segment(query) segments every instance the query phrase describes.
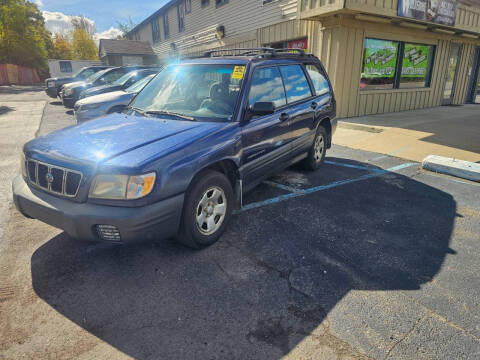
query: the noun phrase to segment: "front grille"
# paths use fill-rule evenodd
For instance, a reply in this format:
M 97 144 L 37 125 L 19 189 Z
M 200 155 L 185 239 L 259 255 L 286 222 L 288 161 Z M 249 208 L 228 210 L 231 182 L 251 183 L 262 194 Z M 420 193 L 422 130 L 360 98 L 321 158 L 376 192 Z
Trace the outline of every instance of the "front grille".
M 49 192 L 70 197 L 76 197 L 82 178 L 82 173 L 80 172 L 60 167 L 40 162 L 35 160 L 29 159 L 27 162 L 27 169 L 28 179 L 30 183 L 40 188 Z

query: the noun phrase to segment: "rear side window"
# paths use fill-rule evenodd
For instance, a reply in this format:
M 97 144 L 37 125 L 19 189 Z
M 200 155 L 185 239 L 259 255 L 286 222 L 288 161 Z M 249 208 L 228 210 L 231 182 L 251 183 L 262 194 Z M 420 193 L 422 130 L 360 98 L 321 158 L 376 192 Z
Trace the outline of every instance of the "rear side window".
M 286 104 L 285 94 L 281 76 L 277 67 L 267 67 L 265 68 L 261 68 L 256 70 L 253 77 L 248 100 L 250 106 L 258 102 L 273 102 L 277 108 Z
M 329 85 L 327 80 L 321 71 L 317 66 L 312 64 L 307 64 L 306 67 L 308 73 L 313 83 L 316 94 L 318 96 L 328 93 L 330 89 L 329 90 Z
M 280 70 L 284 81 L 287 100 L 290 103 L 298 101 L 312 96 L 311 90 L 309 84 L 305 75 L 300 65 L 288 65 L 284 66 L 280 66 Z

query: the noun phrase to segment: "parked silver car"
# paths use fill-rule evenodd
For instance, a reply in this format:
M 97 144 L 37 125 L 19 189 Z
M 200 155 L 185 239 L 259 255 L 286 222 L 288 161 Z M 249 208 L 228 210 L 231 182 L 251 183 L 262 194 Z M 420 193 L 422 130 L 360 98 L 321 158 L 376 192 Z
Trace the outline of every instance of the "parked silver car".
M 100 117 L 108 114 L 122 111 L 129 103 L 131 100 L 156 74 L 151 74 L 130 86 L 127 89 L 93 96 L 77 101 L 74 108 L 75 119 L 77 123 L 80 123 Z

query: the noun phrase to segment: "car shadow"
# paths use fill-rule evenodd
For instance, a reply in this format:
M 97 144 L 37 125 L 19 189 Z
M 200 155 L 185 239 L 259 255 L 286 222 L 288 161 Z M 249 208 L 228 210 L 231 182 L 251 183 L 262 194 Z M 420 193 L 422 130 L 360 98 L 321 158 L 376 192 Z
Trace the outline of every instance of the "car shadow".
M 63 105 L 61 101 L 52 101 L 51 100 L 50 105 L 59 106 Z
M 0 115 L 2 115 L 8 113 L 12 111 L 14 111 L 14 109 L 8 106 L 0 106 Z
M 33 287 L 38 296 L 69 320 L 126 354 L 137 359 L 171 359 L 178 358 L 241 359 L 258 358 L 279 359 L 318 329 L 329 312 L 352 290 L 416 290 L 434 278 L 448 254 L 456 254 L 449 247 L 456 211 L 456 203 L 450 195 L 403 175 L 389 173 L 379 176 L 242 212 L 234 217 L 222 239 L 214 245 L 201 251 L 195 251 L 179 246 L 172 240 L 124 246 L 85 243 L 72 240 L 63 233 L 48 241 L 35 251 L 30 261 Z M 304 175 L 321 184 L 326 174 L 320 170 Z M 345 168 L 344 178 L 350 177 L 349 169 Z M 328 346 L 329 337 L 325 337 L 322 344 Z M 352 165 L 373 166 L 351 161 Z

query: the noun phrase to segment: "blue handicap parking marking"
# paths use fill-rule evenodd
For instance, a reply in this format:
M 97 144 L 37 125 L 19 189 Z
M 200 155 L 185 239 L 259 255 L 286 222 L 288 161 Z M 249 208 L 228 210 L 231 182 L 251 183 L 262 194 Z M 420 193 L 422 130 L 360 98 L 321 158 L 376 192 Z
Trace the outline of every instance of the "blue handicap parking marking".
M 417 165 L 419 163 L 413 162 L 404 163 L 385 169 L 381 169 L 365 166 L 358 165 L 335 161 L 326 160 L 325 163 L 331 165 L 340 166 L 367 171 L 367 173 L 354 177 L 339 180 L 323 185 L 313 186 L 306 188 L 298 188 L 280 183 L 270 180 L 265 181 L 264 184 L 286 191 L 287 193 L 283 194 L 267 199 L 246 204 L 239 210 L 235 212 L 238 213 L 257 208 L 285 201 L 294 198 L 337 187 L 362 181 L 380 176 L 389 173 L 397 171 Z

